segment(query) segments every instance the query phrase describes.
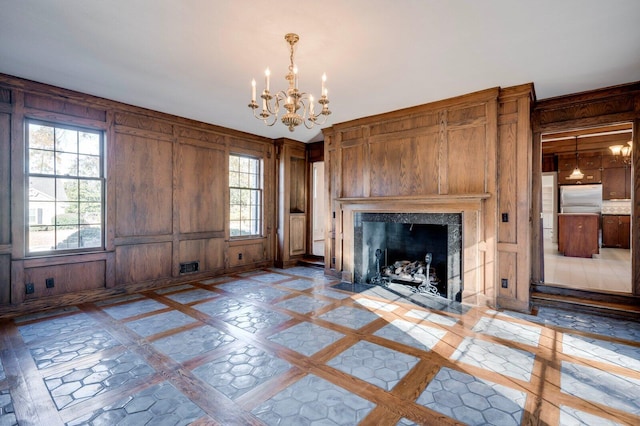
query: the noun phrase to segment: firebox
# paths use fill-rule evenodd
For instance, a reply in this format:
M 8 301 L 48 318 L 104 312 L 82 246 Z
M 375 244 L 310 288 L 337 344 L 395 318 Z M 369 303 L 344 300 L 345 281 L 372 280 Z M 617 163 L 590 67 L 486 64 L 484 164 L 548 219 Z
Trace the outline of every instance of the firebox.
M 453 300 L 460 301 L 462 289 L 462 213 L 385 213 L 355 212 L 354 217 L 354 281 L 358 283 L 380 284 L 392 282 L 412 286 L 418 291 L 423 291 L 431 285 L 431 293 Z

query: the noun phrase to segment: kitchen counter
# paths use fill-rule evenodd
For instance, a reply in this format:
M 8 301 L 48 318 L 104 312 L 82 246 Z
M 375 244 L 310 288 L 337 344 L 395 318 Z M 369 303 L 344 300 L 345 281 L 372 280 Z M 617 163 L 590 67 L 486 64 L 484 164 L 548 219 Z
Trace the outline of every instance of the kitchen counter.
M 595 254 L 599 254 L 599 241 L 598 243 L 600 215 L 596 213 L 562 213 L 558 215 L 558 249 L 561 254 L 571 257 L 579 257 L 590 258 Z

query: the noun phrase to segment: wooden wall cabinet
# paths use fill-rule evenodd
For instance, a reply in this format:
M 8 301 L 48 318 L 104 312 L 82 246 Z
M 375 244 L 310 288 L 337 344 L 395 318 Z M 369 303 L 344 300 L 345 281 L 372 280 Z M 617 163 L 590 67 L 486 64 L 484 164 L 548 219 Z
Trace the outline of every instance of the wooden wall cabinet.
M 631 220 L 629 215 L 603 215 L 602 234 L 603 247 L 619 248 L 630 249 L 630 224 Z
M 306 147 L 304 143 L 283 138 L 275 141 L 279 171 L 278 176 L 278 248 L 275 263 L 277 267 L 285 268 L 296 265 L 299 260 L 306 254 L 306 235 L 308 215 L 307 208 L 307 170 Z
M 603 169 L 602 173 L 603 195 L 603 200 L 620 199 L 627 199 L 631 198 L 631 169 L 628 167 L 611 167 Z

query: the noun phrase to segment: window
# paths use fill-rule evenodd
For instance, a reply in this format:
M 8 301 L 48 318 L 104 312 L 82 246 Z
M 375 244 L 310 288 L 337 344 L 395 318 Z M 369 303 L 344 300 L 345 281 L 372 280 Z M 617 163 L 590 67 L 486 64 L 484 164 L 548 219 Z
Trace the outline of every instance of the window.
M 237 155 L 230 155 L 229 162 L 230 217 L 230 236 L 234 237 L 257 236 L 261 235 L 262 213 L 262 180 L 261 161 L 259 158 Z
M 28 186 L 27 215 L 27 252 L 34 253 L 103 247 L 104 189 L 103 145 L 103 133 L 99 131 L 53 124 L 29 119 L 26 124 L 26 144 L 28 152 L 27 168 Z

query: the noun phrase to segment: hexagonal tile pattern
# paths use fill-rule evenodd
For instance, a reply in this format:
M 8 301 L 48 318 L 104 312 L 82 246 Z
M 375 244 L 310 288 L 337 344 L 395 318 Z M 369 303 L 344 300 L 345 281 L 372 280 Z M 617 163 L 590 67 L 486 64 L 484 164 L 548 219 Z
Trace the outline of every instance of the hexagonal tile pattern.
M 392 341 L 402 343 L 422 350 L 429 351 L 446 335 L 447 331 L 442 330 L 437 328 L 411 322 L 404 320 L 396 319 L 390 323 L 374 333 L 374 335 L 385 338 Z
M 6 379 L 6 375 L 3 364 L 2 363 L 0 359 L 0 381 L 4 380 Z
M 493 425 L 497 426 L 520 425 L 526 399 L 526 393 L 463 373 L 443 366 L 416 401 L 419 404 L 469 425 Z
M 475 338 L 465 337 L 454 353 L 452 354 L 451 359 L 455 360 L 514 378 L 526 381 L 530 381 L 535 355 L 529 352 L 482 340 Z
M 360 422 L 376 405 L 366 400 L 314 375 L 308 375 L 285 389 L 255 409 L 251 412 L 268 425 L 354 425 Z
M 70 306 L 67 307 L 28 314 L 17 317 L 13 320 L 15 324 L 21 324 L 26 322 L 31 321 L 54 317 L 65 314 L 81 312 L 77 306 Z
M 345 306 L 341 306 L 326 313 L 318 317 L 318 318 L 337 324 L 355 329 L 358 329 L 379 318 L 379 316 L 372 312 L 366 310 Z
M 206 314 L 213 317 L 225 316 L 230 314 L 253 306 L 251 304 L 239 301 L 235 299 L 227 297 L 220 297 L 218 298 L 201 304 L 193 305 L 193 308 Z
M 202 284 L 206 285 L 210 285 L 222 283 L 228 281 L 233 278 L 225 276 L 221 276 L 223 277 L 218 277 L 204 280 L 199 282 Z
M 317 294 L 331 298 L 339 300 L 345 299 L 351 297 L 351 295 L 347 293 L 342 292 L 326 288 L 317 288 L 313 289 L 312 294 Z
M 584 412 L 568 406 L 560 406 L 560 419 L 559 424 L 569 426 L 595 425 L 602 426 L 622 426 L 622 423 L 618 423 L 595 415 Z
M 261 283 L 251 280 L 243 279 L 245 280 L 235 280 L 221 284 L 215 286 L 215 288 L 234 293 L 243 294 L 244 292 L 252 290 L 256 288 L 260 288 L 262 285 Z
M 259 281 L 263 283 L 267 283 L 269 284 L 284 280 L 290 278 L 289 276 L 280 274 L 279 273 L 275 273 L 271 272 L 273 273 L 256 274 L 251 276 L 252 279 L 255 280 Z
M 307 267 L 296 266 L 294 267 L 288 268 L 285 270 L 277 268 L 271 268 L 273 271 L 312 278 L 324 278 L 324 270 L 322 269 L 311 268 Z
M 188 425 L 205 414 L 202 410 L 168 382 L 163 382 L 122 399 L 113 405 L 106 406 L 88 415 L 79 418 L 66 424 L 70 426 L 78 426 L 82 425 L 97 426 L 128 425 Z
M 375 310 L 380 310 L 386 312 L 392 312 L 398 308 L 399 306 L 392 303 L 383 302 L 376 300 L 365 298 L 356 298 L 355 301 L 358 304 L 367 308 Z
M 8 389 L 0 391 L 0 425 L 5 426 L 9 426 L 18 425 L 17 419 L 14 411 L 13 402 L 12 398 Z
M 134 316 L 167 308 L 167 306 L 157 301 L 150 299 L 146 299 L 138 301 L 130 303 L 104 308 L 103 310 L 115 319 L 119 320 Z
M 305 322 L 293 326 L 268 337 L 269 340 L 305 355 L 310 356 L 345 336 L 341 333 L 313 324 Z
M 183 313 L 176 311 L 171 311 L 151 316 L 127 323 L 127 327 L 131 329 L 141 336 L 146 337 L 175 328 L 195 322 L 195 319 Z
M 35 340 L 42 340 L 50 338 L 59 337 L 66 334 L 77 332 L 86 327 L 96 327 L 96 322 L 89 315 L 82 313 L 45 320 L 35 323 L 19 326 L 18 328 L 23 340 L 27 344 Z
M 327 301 L 316 299 L 306 296 L 299 296 L 294 298 L 285 300 L 276 304 L 275 306 L 286 309 L 303 314 L 311 312 L 321 308 L 331 303 Z
M 203 289 L 198 289 L 194 290 L 181 292 L 169 295 L 166 297 L 172 300 L 182 304 L 188 304 L 193 302 L 200 301 L 218 296 L 218 293 Z
M 36 341 L 31 345 L 30 352 L 36 364 L 39 369 L 45 368 L 73 360 L 85 356 L 116 346 L 121 344 L 107 332 L 99 329 L 72 334 L 67 336 L 62 336 L 54 341 L 43 344 L 40 342 Z
M 117 388 L 131 381 L 152 375 L 155 371 L 140 357 L 130 352 L 124 352 L 113 357 L 102 359 L 89 366 L 62 371 L 45 377 L 44 381 L 58 409 L 62 409 L 93 397 L 108 390 Z
M 278 312 L 264 309 L 257 307 L 248 307 L 232 313 L 222 318 L 225 322 L 252 333 L 257 333 L 264 330 L 281 324 L 292 318 L 285 314 Z
M 635 370 L 640 372 L 640 348 L 620 343 L 612 342 L 576 335 L 568 334 L 564 334 L 562 340 L 562 353 L 569 355 L 584 358 L 588 360 L 595 360 Z
M 298 279 L 290 281 L 285 282 L 278 284 L 281 286 L 301 291 L 307 290 L 317 285 L 317 284 L 312 281 L 304 279 Z
M 154 341 L 152 345 L 161 352 L 178 362 L 182 362 L 211 351 L 226 344 L 233 342 L 236 339 L 209 325 L 203 326 L 188 330 Z
M 413 356 L 396 351 L 367 341 L 360 341 L 329 361 L 327 365 L 354 376 L 388 391 L 390 391 L 407 372 L 416 365 L 419 359 Z
M 415 309 L 411 309 L 404 315 L 411 318 L 413 318 L 428 321 L 442 325 L 447 326 L 454 326 L 458 321 L 457 319 L 432 312 L 421 310 Z
M 249 345 L 247 345 L 230 353 L 205 364 L 193 370 L 195 375 L 231 399 L 235 399 L 249 390 L 286 371 L 291 367 L 289 363 L 275 356 Z
M 640 393 L 640 380 L 586 366 L 563 361 L 561 365 L 561 392 L 621 410 L 636 415 L 640 415 L 640 401 L 637 397 Z M 631 399 L 629 395 L 637 396 Z
M 509 322 L 496 318 L 483 317 L 473 326 L 472 331 L 485 334 L 504 339 L 537 347 L 540 338 L 541 330 L 539 326 L 533 326 L 517 323 Z
M 259 301 L 265 303 L 271 303 L 278 299 L 289 295 L 290 293 L 286 291 L 272 287 L 264 287 L 260 288 L 253 288 L 242 293 L 235 293 L 249 299 Z

